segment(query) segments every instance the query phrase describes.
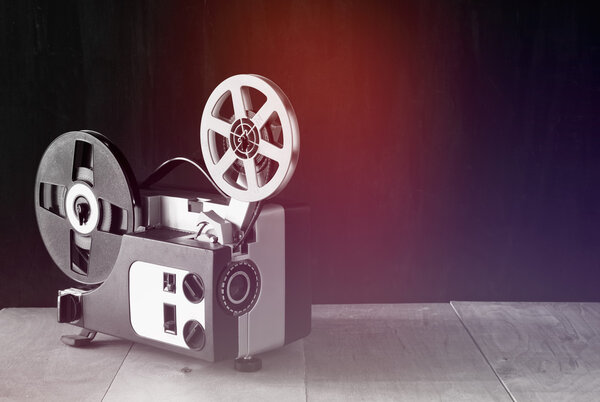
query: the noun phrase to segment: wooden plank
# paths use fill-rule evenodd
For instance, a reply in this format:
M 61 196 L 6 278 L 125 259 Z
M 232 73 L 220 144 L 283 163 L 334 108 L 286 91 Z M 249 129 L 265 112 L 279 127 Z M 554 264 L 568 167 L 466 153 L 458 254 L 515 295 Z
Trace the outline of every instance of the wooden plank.
M 32 400 L 55 401 L 84 400 L 97 401 L 101 400 L 132 344 L 99 333 L 91 347 L 83 348 L 68 347 L 60 342 L 60 335 L 77 333 L 79 329 L 69 325 L 56 323 L 56 308 L 7 308 L 0 313 L 0 354 L 2 363 L 0 367 L 0 400 L 19 400 L 28 399 Z
M 496 372 L 516 400 L 539 401 L 600 401 L 600 303 L 488 303 L 452 302 L 455 309 Z
M 136 343 L 127 357 L 106 396 L 104 401 L 142 400 L 207 401 L 222 401 L 226 400 L 239 401 L 305 401 L 304 360 L 302 340 L 278 350 L 266 353 L 261 355 L 263 366 L 262 370 L 254 373 L 242 373 L 234 370 L 232 360 L 214 363 L 209 363 Z
M 445 304 L 409 304 L 405 305 L 333 305 L 313 307 L 313 330 L 305 342 L 307 389 L 308 401 L 362 401 L 395 400 L 428 401 L 435 400 L 458 401 L 510 401 L 509 397 L 449 305 Z

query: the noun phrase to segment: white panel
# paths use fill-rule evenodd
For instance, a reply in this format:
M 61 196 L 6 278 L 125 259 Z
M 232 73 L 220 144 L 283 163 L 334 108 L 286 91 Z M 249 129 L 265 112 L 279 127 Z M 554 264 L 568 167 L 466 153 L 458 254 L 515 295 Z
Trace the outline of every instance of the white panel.
M 205 299 L 197 304 L 192 303 L 185 297 L 182 286 L 184 277 L 190 272 L 184 270 L 162 266 L 140 261 L 136 261 L 131 265 L 129 274 L 130 315 L 132 327 L 137 334 L 143 337 L 183 347 L 189 349 L 183 338 L 183 327 L 187 321 L 193 319 L 201 323 L 208 333 L 205 324 Z M 177 334 L 165 333 L 164 328 L 164 303 L 176 305 L 176 312 Z M 176 293 L 171 293 L 163 290 L 163 273 L 176 274 Z
M 201 220 L 200 214 L 196 212 L 192 212 L 188 211 L 188 198 L 172 196 L 163 196 L 161 198 L 161 225 L 176 229 L 194 232 L 198 229 L 198 224 Z M 227 210 L 227 205 L 223 205 L 207 201 L 203 201 L 202 208 L 204 212 L 213 211 L 223 218 Z
M 162 196 L 161 199 L 161 215 L 162 225 L 165 226 L 182 230 L 193 231 L 197 230 L 197 225 L 200 221 L 198 213 L 188 212 L 188 199 L 176 197 Z

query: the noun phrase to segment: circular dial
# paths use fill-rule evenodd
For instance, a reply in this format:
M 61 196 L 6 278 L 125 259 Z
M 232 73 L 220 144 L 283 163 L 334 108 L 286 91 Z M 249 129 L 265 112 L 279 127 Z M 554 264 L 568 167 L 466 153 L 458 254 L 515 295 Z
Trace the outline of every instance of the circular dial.
M 205 291 L 204 284 L 200 276 L 196 274 L 192 273 L 185 276 L 182 284 L 183 286 L 183 291 L 185 296 L 190 302 L 195 304 L 199 303 L 203 300 Z
M 210 96 L 203 111 L 200 137 L 203 159 L 212 178 L 223 192 L 236 199 L 249 202 L 258 201 L 274 195 L 283 189 L 293 174 L 297 163 L 299 152 L 299 132 L 295 113 L 289 101 L 281 89 L 271 81 L 258 75 L 237 75 L 227 79 L 217 86 Z
M 131 232 L 138 226 L 139 212 L 139 196 L 129 166 L 116 147 L 100 134 L 89 131 L 76 131 L 63 134 L 52 142 L 42 157 L 37 174 L 35 188 L 35 208 L 38 225 L 44 243 L 55 264 L 71 278 L 81 283 L 94 285 L 103 282 L 111 271 L 119 251 L 123 233 Z
M 257 267 L 252 261 L 247 259 L 247 260 L 233 262 L 229 263 L 224 271 L 220 276 L 217 291 L 217 297 L 220 304 L 227 312 L 234 316 L 239 316 L 251 310 L 257 301 L 261 286 L 260 275 Z
M 183 330 L 183 334 L 184 340 L 187 345 L 190 349 L 197 350 L 201 350 L 205 346 L 206 338 L 205 331 L 202 325 L 198 321 L 194 320 L 188 320 L 184 326 Z

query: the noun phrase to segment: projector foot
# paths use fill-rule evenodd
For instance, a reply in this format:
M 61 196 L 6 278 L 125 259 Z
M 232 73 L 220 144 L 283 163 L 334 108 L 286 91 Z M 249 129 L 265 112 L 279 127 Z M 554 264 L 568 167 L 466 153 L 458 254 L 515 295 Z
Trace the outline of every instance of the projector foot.
M 254 372 L 259 371 L 262 367 L 262 361 L 260 358 L 249 356 L 241 358 L 235 359 L 234 366 L 235 370 L 242 372 Z

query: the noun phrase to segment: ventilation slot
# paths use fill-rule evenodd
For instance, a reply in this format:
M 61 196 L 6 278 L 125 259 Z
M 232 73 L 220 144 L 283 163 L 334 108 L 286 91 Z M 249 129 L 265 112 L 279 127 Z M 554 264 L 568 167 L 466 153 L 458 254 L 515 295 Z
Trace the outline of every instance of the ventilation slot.
M 91 241 L 91 237 L 84 236 L 71 230 L 70 232 L 71 240 L 71 270 L 79 275 L 88 276 L 88 270 L 90 257 Z
M 114 205 L 103 199 L 99 199 L 101 207 L 101 212 L 100 223 L 98 227 L 100 231 L 116 234 L 123 234 L 127 232 L 127 211 Z
M 93 186 L 93 145 L 87 142 L 79 140 L 78 139 L 75 144 L 72 178 L 73 181 L 84 181 Z
M 64 202 L 66 194 L 66 187 L 47 183 L 40 182 L 39 193 L 39 206 L 53 213 L 62 217 L 65 217 L 65 211 Z

